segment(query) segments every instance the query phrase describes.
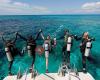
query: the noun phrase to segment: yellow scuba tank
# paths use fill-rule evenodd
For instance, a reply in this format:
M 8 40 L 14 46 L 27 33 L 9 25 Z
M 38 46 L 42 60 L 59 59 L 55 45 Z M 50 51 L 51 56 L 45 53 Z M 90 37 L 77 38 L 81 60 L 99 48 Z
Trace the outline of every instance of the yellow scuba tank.
M 13 59 L 12 55 L 8 47 L 5 47 L 5 50 L 8 61 L 12 61 Z
M 68 37 L 66 34 L 64 37 L 64 42 L 66 42 Z
M 71 51 L 71 50 L 72 38 L 73 37 L 69 36 L 67 42 L 67 51 Z

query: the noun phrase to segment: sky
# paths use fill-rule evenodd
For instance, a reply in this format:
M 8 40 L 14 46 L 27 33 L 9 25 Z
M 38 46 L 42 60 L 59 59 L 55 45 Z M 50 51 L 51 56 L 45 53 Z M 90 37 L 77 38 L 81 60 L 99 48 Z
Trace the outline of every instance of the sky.
M 39 15 L 54 14 L 100 14 L 100 0 L 0 0 L 0 15 Z

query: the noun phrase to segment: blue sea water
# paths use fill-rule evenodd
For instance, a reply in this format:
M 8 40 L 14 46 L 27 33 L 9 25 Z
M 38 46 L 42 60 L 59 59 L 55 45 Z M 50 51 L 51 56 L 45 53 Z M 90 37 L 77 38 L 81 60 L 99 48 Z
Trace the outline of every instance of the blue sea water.
M 28 15 L 21 16 L 15 15 L 17 16 L 0 16 L 0 80 L 1 80 L 6 76 L 7 76 L 8 67 L 8 62 L 6 56 L 4 52 L 4 48 L 3 43 L 1 39 L 2 32 L 6 39 L 7 39 L 11 38 L 12 40 L 15 36 L 14 34 L 16 31 L 21 33 L 22 35 L 26 37 L 31 34 L 34 36 L 40 28 L 42 29 L 45 36 L 47 36 L 49 33 L 53 39 L 54 35 L 55 36 L 58 38 L 57 43 L 57 48 L 50 54 L 49 61 L 49 72 L 57 72 L 58 68 L 62 61 L 62 56 L 61 49 L 63 45 L 63 39 L 60 39 L 60 38 L 63 34 L 64 29 L 69 29 L 72 34 L 74 34 L 81 35 L 83 32 L 88 31 L 90 35 L 96 39 L 93 43 L 93 48 L 92 46 L 91 54 L 94 58 L 94 61 L 87 61 L 87 68 L 90 73 L 95 79 L 96 80 L 100 80 L 100 43 L 100 15 L 48 15 L 26 16 Z M 15 57 L 14 63 L 12 67 L 12 70 L 15 75 L 16 75 L 20 65 L 22 73 L 24 73 L 26 69 L 28 69 L 29 68 L 31 64 L 32 58 L 29 57 L 26 52 L 26 54 L 22 57 L 19 56 L 19 55 Z M 80 70 L 82 69 L 81 54 L 79 48 L 80 41 L 74 41 L 74 42 L 71 54 L 71 64 L 75 64 L 78 70 Z M 37 69 L 39 73 L 44 73 L 45 71 L 45 59 L 44 54 L 40 56 L 40 55 L 37 54 L 36 57 L 35 65 L 35 69 Z M 19 39 L 18 39 L 16 43 L 17 47 L 21 50 L 25 45 L 25 43 L 23 40 Z M 42 45 L 43 43 L 43 41 L 40 37 L 39 40 L 37 42 L 38 45 Z M 56 52 L 56 57 L 55 55 Z

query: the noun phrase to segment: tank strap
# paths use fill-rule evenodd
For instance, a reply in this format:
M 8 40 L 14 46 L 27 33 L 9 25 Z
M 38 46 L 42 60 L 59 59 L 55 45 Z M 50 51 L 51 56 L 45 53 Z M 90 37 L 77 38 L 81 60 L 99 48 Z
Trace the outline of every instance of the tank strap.
M 92 47 L 87 47 L 87 49 L 90 49 Z
M 50 50 L 46 50 L 44 51 L 48 51 Z
M 10 52 L 9 49 L 8 51 L 4 51 L 6 52 Z
M 67 42 L 67 44 L 71 44 L 73 43 Z
M 32 49 L 28 49 L 26 50 L 30 50 Z

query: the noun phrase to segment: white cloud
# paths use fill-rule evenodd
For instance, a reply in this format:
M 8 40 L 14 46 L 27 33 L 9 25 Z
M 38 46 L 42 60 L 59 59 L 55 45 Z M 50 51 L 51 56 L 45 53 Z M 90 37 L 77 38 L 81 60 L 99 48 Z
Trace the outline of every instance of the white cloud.
M 29 7 L 29 4 L 18 2 L 14 2 L 13 5 L 17 6 L 26 7 L 26 6 Z
M 70 13 L 75 14 L 100 14 L 100 2 L 92 2 L 88 3 L 84 3 L 82 6 L 81 5 L 79 9 L 67 9 L 62 12 L 65 13 L 72 14 Z
M 100 2 L 90 2 L 92 3 L 87 3 L 83 4 L 81 8 L 82 8 L 83 11 L 90 13 L 100 13 Z
M 4 3 L 8 3 L 12 1 L 10 0 L 0 0 L 0 4 Z
M 100 14 L 100 1 L 98 2 L 92 2 L 88 3 L 88 2 L 83 4 L 79 9 L 73 9 L 59 10 L 53 11 L 55 10 L 49 11 L 48 8 L 41 6 L 36 5 L 32 5 L 28 3 L 25 3 L 12 0 L 0 0 L 0 13 L 1 15 L 12 14 L 10 15 L 15 14 L 15 15 L 18 14 L 16 15 L 20 14 L 18 15 L 26 14 L 24 15 L 29 14 L 84 14 L 84 13 L 86 14 L 90 14 L 93 13 L 91 14 L 98 13 Z
M 100 11 L 100 2 L 92 2 L 90 3 L 86 3 L 82 5 L 82 9 L 94 11 Z
M 80 6 L 80 8 L 74 9 L 76 8 L 69 9 L 71 8 L 67 8 L 64 10 L 53 11 L 52 13 L 55 14 L 100 14 L 100 2 L 92 2 L 90 3 L 85 3 Z
M 0 0 L 0 13 L 1 15 L 6 14 L 4 15 L 9 14 L 46 14 L 51 12 L 45 7 L 41 6 L 39 6 L 31 5 L 27 3 L 17 2 L 13 2 L 13 0 Z

